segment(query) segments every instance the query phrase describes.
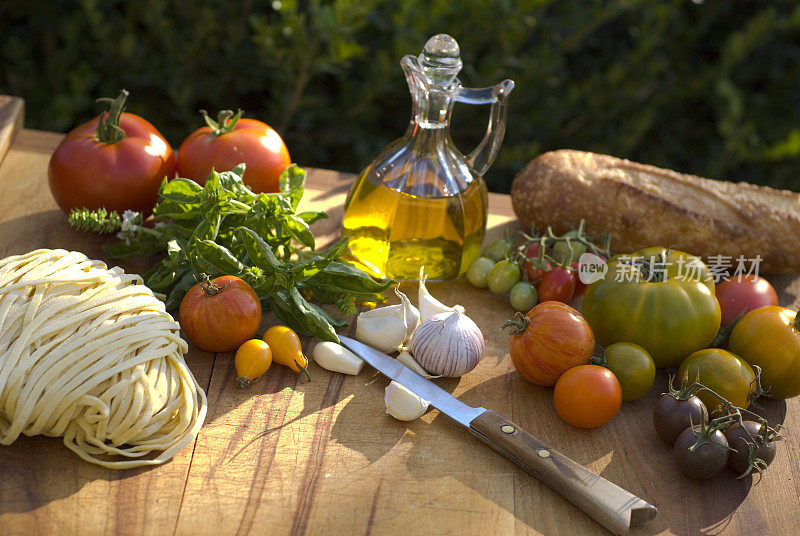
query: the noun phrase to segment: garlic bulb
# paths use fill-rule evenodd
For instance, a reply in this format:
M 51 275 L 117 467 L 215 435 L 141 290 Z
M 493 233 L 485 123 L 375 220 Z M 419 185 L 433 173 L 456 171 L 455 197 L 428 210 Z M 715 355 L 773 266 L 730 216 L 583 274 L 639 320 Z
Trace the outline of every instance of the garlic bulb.
M 360 341 L 386 353 L 390 353 L 400 349 L 402 345 L 410 339 L 415 329 L 419 323 L 420 313 L 410 302 L 407 296 L 395 286 L 395 292 L 400 299 L 401 303 L 363 312 L 358 316 L 355 337 Z
M 405 366 L 412 370 L 421 376 L 427 379 L 434 379 L 440 377 L 428 374 L 422 367 L 413 357 L 408 351 L 402 351 L 397 357 L 396 359 Z
M 324 341 L 319 343 L 314 347 L 313 354 L 314 361 L 319 365 L 328 370 L 353 375 L 358 375 L 364 365 L 364 361 L 356 355 L 346 348 L 336 343 L 328 341 Z
M 476 367 L 484 352 L 485 344 L 481 331 L 471 319 L 465 315 L 463 307 L 455 306 L 453 312 L 439 313 L 422 322 L 413 334 L 410 347 L 416 361 L 431 374 L 447 377 L 455 377 L 463 375 Z
M 393 380 L 385 389 L 385 400 L 386 412 L 393 417 L 402 421 L 411 421 L 416 419 L 423 415 L 427 410 L 429 406 L 429 402 L 424 400 L 408 389 Z
M 424 275 L 424 265 L 420 269 L 418 300 L 419 309 L 422 321 L 436 314 L 444 312 L 450 312 L 456 310 L 452 307 L 449 307 L 443 304 L 433 297 L 428 291 L 425 284 L 428 277 Z

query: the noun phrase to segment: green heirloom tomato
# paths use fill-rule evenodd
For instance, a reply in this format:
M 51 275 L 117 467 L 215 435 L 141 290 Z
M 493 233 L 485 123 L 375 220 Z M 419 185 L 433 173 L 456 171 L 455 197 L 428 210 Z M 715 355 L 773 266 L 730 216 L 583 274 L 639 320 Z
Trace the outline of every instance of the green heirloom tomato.
M 608 366 L 620 382 L 622 389 L 623 401 L 631 401 L 640 398 L 649 392 L 654 382 L 656 369 L 653 360 L 646 350 L 637 344 L 625 342 L 617 342 L 605 348 L 604 353 Z
M 715 337 L 720 326 L 721 314 L 719 305 L 714 295 L 714 281 L 707 268 L 699 258 L 683 252 L 655 247 L 644 249 L 632 254 L 614 256 L 608 262 L 608 271 L 604 278 L 588 286 L 583 301 L 583 314 L 593 330 L 598 344 L 605 347 L 617 342 L 632 342 L 644 348 L 659 368 L 679 365 L 686 356 L 709 345 Z

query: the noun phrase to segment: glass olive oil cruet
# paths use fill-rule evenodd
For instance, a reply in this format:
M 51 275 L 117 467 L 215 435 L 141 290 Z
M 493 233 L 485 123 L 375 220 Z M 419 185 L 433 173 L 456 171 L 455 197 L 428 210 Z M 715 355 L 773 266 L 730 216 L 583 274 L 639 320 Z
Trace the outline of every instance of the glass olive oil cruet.
M 429 39 L 418 58 L 407 54 L 401 62 L 411 93 L 413 106 L 411 123 L 404 136 L 390 144 L 359 176 L 349 192 L 345 207 L 343 235 L 349 236 L 350 252 L 363 264 L 377 273 L 401 280 L 417 280 L 421 265 L 431 280 L 452 280 L 459 276 L 479 254 L 487 220 L 487 189 L 482 177 L 495 158 L 504 137 L 508 95 L 514 89 L 514 81 L 506 80 L 495 86 L 479 89 L 463 88 L 456 77 L 462 66 L 458 44 L 450 35 L 440 34 Z M 454 102 L 477 105 L 492 104 L 486 136 L 469 156 L 464 156 L 454 145 L 450 136 L 449 121 Z

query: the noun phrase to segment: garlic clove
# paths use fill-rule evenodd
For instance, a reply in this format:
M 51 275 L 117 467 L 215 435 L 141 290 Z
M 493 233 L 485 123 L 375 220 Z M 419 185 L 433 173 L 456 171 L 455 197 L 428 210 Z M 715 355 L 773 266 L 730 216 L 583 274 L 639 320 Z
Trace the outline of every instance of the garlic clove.
M 431 295 L 427 289 L 426 284 L 427 277 L 424 273 L 424 265 L 420 269 L 418 300 L 419 309 L 422 321 L 436 314 L 444 312 L 454 311 L 454 307 L 449 307 L 443 304 Z
M 427 410 L 429 406 L 429 402 L 424 400 L 408 389 L 393 380 L 385 389 L 385 398 L 386 412 L 393 417 L 402 421 L 411 421 L 416 419 L 423 415 Z
M 409 352 L 404 350 L 398 355 L 396 359 L 402 364 L 426 379 L 434 379 L 440 377 L 431 375 L 417 362 Z
M 359 357 L 346 348 L 336 343 L 328 341 L 324 341 L 319 343 L 315 346 L 312 354 L 315 362 L 322 367 L 328 370 L 351 375 L 358 375 L 364 366 L 364 361 Z
M 397 350 L 410 339 L 419 322 L 419 311 L 410 302 L 407 296 L 395 286 L 395 292 L 401 300 L 400 304 L 387 306 L 360 313 L 356 322 L 356 339 L 385 353 L 390 353 Z
M 415 331 L 410 344 L 410 349 L 415 359 L 428 373 L 448 377 L 458 377 L 475 368 L 483 355 L 485 348 L 484 338 L 479 328 L 464 312 L 463 306 L 455 306 L 454 311 L 436 314 L 422 322 Z

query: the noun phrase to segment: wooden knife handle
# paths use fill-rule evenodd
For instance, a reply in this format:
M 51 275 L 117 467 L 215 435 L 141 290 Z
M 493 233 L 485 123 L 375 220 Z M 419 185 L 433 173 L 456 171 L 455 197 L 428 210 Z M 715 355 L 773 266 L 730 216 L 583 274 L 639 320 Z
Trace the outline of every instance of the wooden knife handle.
M 554 450 L 494 410 L 488 410 L 470 422 L 470 428 L 476 435 L 495 449 L 534 475 L 543 483 L 579 508 L 614 534 L 627 535 L 629 527 L 641 524 L 654 518 L 657 513 L 657 508 Z

